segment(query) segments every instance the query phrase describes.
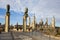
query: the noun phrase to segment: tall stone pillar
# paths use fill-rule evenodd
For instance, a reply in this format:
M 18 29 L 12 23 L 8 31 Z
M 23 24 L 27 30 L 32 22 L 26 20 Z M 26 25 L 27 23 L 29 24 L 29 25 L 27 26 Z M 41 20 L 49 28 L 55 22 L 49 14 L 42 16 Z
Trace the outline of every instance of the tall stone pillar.
M 36 23 L 35 18 L 35 13 L 34 16 L 33 21 L 32 26 L 33 24 L 32 28 L 34 31 L 35 27 L 35 21 Z
M 55 17 L 53 16 L 50 29 L 51 30 L 51 34 L 54 35 L 56 35 L 55 23 Z
M 23 32 L 26 32 L 26 19 L 24 15 L 23 20 Z
M 55 28 L 55 17 L 53 15 L 52 22 L 52 28 Z
M 10 5 L 7 5 L 7 10 L 5 18 L 5 32 L 8 32 L 9 31 L 10 19 L 10 14 L 9 9 L 10 11 Z
M 27 15 L 28 11 L 28 8 L 26 8 L 25 11 L 25 13 L 23 17 L 23 32 L 26 32 L 27 21 L 28 13 Z

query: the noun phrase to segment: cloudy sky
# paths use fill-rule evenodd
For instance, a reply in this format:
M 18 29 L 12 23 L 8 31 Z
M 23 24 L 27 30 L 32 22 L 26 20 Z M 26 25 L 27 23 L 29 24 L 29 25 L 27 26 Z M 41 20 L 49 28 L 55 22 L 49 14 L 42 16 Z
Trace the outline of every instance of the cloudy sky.
M 48 22 L 50 25 L 52 17 L 55 16 L 56 21 L 55 19 L 56 22 L 56 26 L 60 26 L 60 0 L 0 0 L 0 21 L 3 25 L 5 23 L 5 19 L 6 9 L 6 5 L 9 4 L 10 6 L 10 15 L 11 13 L 10 20 L 10 24 L 16 24 L 18 22 L 20 24 L 24 23 L 23 22 L 22 18 L 23 20 L 24 11 L 27 6 L 28 10 L 28 13 L 31 18 L 31 21 L 35 13 L 36 18 L 36 22 L 39 23 L 41 18 L 42 20 L 43 18 L 44 23 L 46 20 L 46 18 L 48 18 Z

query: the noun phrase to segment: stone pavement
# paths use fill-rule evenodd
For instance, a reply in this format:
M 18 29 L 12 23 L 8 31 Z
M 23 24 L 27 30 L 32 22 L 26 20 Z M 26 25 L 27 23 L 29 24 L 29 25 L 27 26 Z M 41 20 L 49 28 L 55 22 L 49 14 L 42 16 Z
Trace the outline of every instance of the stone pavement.
M 11 32 L 7 33 L 4 32 L 0 34 L 0 40 L 12 40 L 12 38 L 10 33 Z
M 25 35 L 29 35 L 30 36 L 36 40 L 58 40 L 58 39 L 50 37 L 45 36 L 43 33 L 34 31 L 35 32 L 25 33 Z
M 19 32 L 12 32 L 6 33 L 4 32 L 0 34 L 0 40 L 32 40 L 32 38 L 28 36 L 24 35 Z
M 0 34 L 0 40 L 58 40 L 58 39 L 47 36 L 40 32 L 33 31 L 35 32 L 11 32 L 7 33 L 3 32 Z

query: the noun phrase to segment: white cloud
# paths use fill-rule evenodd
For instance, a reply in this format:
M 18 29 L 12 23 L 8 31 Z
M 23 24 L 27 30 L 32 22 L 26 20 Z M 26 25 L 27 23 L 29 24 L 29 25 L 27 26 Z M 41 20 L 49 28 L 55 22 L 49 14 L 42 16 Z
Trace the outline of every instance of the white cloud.
M 1 15 L 0 15 L 0 18 L 3 18 L 4 20 L 5 16 Z
M 24 12 L 24 8 L 27 7 L 28 7 L 29 11 L 29 13 L 30 13 L 34 14 L 34 12 L 38 21 L 41 17 L 42 18 L 45 19 L 46 17 L 51 18 L 53 17 L 51 16 L 55 16 L 56 18 L 60 18 L 60 0 L 0 0 L 0 8 L 6 8 L 6 5 L 9 4 L 10 4 L 11 8 L 11 10 L 18 12 L 22 11 L 23 12 Z

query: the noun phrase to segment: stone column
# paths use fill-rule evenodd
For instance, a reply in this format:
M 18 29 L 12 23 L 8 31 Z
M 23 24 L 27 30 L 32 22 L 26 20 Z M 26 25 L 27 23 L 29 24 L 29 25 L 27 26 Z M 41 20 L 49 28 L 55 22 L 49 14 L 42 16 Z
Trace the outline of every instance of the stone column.
M 26 19 L 24 15 L 23 20 L 23 32 L 26 32 Z
M 7 10 L 5 18 L 5 32 L 8 32 L 9 31 L 10 19 L 10 14 L 9 9 L 10 11 L 10 5 L 7 5 Z
M 52 22 L 52 28 L 55 28 L 55 17 L 53 15 Z
M 28 8 L 26 8 L 25 11 L 25 13 L 23 17 L 23 32 L 27 32 L 26 31 L 27 20 L 28 14 L 27 15 L 28 11 Z
M 35 27 L 35 13 L 34 15 L 32 25 L 33 25 L 32 28 L 34 31 Z
M 56 35 L 55 23 L 55 17 L 53 16 L 51 24 L 50 32 L 52 32 L 49 34 Z

